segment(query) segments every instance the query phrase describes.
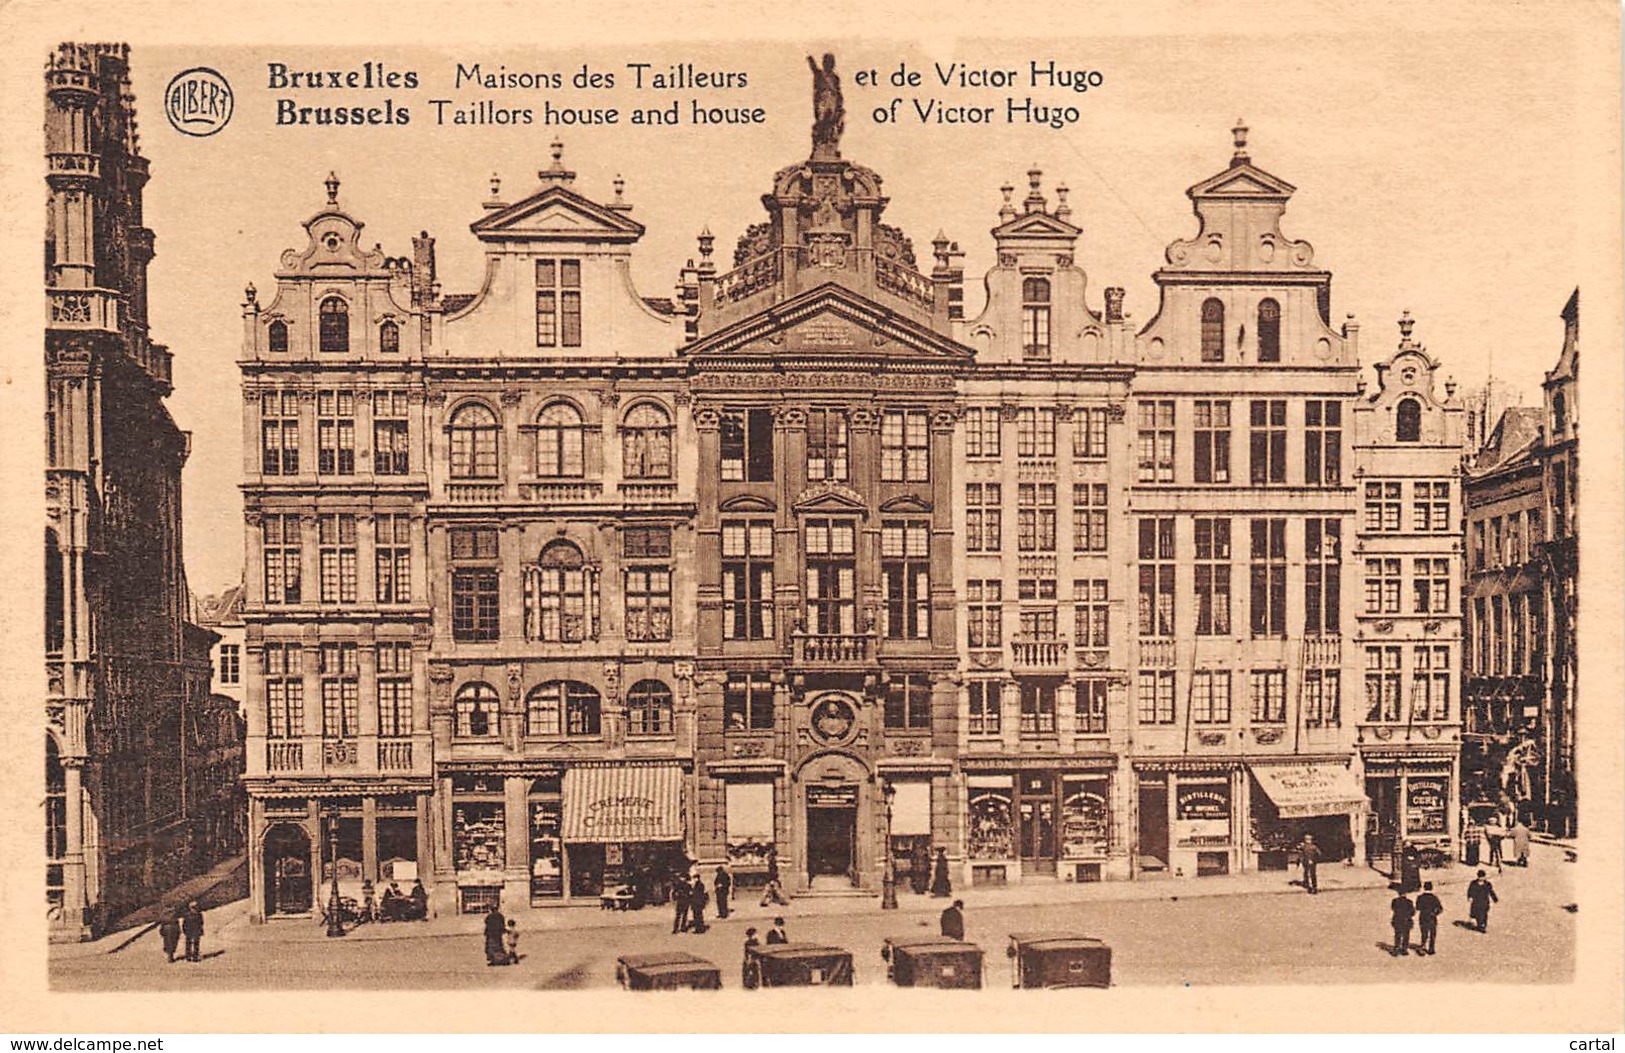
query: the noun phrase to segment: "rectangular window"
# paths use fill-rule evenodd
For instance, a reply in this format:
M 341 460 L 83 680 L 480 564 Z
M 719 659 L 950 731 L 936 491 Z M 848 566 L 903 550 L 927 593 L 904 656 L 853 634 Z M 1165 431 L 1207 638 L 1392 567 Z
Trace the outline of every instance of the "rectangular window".
M 626 568 L 624 591 L 626 640 L 636 642 L 649 642 L 670 640 L 672 635 L 672 576 L 669 564 L 634 564 Z
M 1250 481 L 1252 485 L 1282 484 L 1286 482 L 1286 402 L 1282 400 L 1253 400 L 1250 404 Z
M 407 394 L 402 391 L 374 391 L 372 404 L 374 472 L 378 475 L 405 475 L 409 473 L 409 423 Z
M 1541 509 L 1528 509 L 1526 516 L 1526 536 L 1530 551 L 1534 552 L 1537 546 L 1544 542 L 1542 513 Z
M 807 631 L 817 635 L 856 635 L 856 528 L 853 520 L 809 518 L 805 527 Z
M 931 725 L 931 686 L 927 675 L 916 673 L 904 674 L 892 674 L 887 682 L 883 716 L 885 727 L 889 729 L 929 729 Z
M 1412 483 L 1413 495 L 1413 529 L 1420 532 L 1445 533 L 1451 531 L 1451 484 L 1447 481 L 1440 482 L 1420 481 Z
M 1002 647 L 1002 580 L 968 580 L 966 585 L 967 607 L 967 643 L 969 648 L 975 650 L 997 649 Z
M 1104 407 L 1085 407 L 1075 410 L 1073 418 L 1073 458 L 1079 460 L 1095 460 L 1107 458 L 1107 436 L 1108 410 Z
M 1001 696 L 1002 686 L 1000 682 L 988 680 L 973 680 L 967 686 L 969 710 L 969 734 L 973 736 L 996 736 L 1002 734 L 1001 707 Z
M 1195 569 L 1196 609 L 1196 633 L 1200 636 L 1225 636 L 1231 633 L 1231 520 L 1199 518 L 1194 521 L 1196 560 Z
M 1050 735 L 1056 733 L 1056 684 L 1047 681 L 1039 682 L 1024 680 L 1019 684 L 1020 706 L 1020 731 L 1024 734 Z
M 1526 561 L 1526 555 L 1523 547 L 1522 516 L 1514 514 L 1508 516 L 1506 520 L 1505 536 L 1506 554 L 1504 562 L 1509 566 L 1518 566 Z
M 1056 485 L 1052 483 L 1019 483 L 1018 488 L 1018 550 L 1025 552 L 1037 551 L 1054 552 L 1056 547 Z
M 318 472 L 324 475 L 353 475 L 355 471 L 355 401 L 353 391 L 319 391 L 317 396 Z
M 1400 609 L 1400 597 L 1402 589 L 1401 560 L 1392 558 L 1366 559 L 1365 592 L 1365 608 L 1367 613 L 1378 614 L 1397 614 Z
M 1194 478 L 1197 483 L 1225 484 L 1230 482 L 1231 404 L 1227 401 L 1198 400 L 1193 405 Z
M 262 473 L 266 475 L 295 475 L 299 473 L 298 398 L 294 391 L 264 392 L 261 397 L 262 456 Z
M 886 637 L 894 639 L 927 639 L 930 634 L 930 537 L 929 522 L 924 520 L 887 521 L 882 524 L 881 549 L 882 567 L 886 596 L 883 631 Z
M 413 706 L 411 645 L 407 643 L 383 643 L 376 646 L 378 716 L 380 737 L 404 737 L 412 734 Z
M 1078 648 L 1105 648 L 1110 647 L 1108 579 L 1093 579 L 1074 581 L 1075 623 L 1075 643 Z
M 1052 408 L 1023 407 L 1017 411 L 1017 455 L 1022 458 L 1054 458 L 1056 451 L 1056 415 Z
M 357 599 L 357 561 L 356 516 L 349 514 L 318 515 L 320 599 L 322 603 L 354 603 Z
M 1057 598 L 1057 586 L 1056 579 L 1048 577 L 1042 578 L 1027 578 L 1018 578 L 1017 598 L 1022 601 L 1041 600 L 1053 600 Z
M 1471 523 L 1471 535 L 1470 552 L 1471 568 L 1475 571 L 1481 571 L 1485 569 L 1486 541 L 1485 533 L 1486 525 L 1484 521 L 1480 520 Z
M 1490 597 L 1492 621 L 1491 651 L 1491 673 L 1496 676 L 1504 675 L 1507 669 L 1506 654 L 1507 637 L 1505 619 L 1506 608 L 1503 596 Z
M 1482 676 L 1489 672 L 1489 626 L 1487 600 L 1481 597 L 1474 601 L 1474 622 L 1476 629 L 1475 636 L 1476 644 L 1474 650 L 1474 669 Z
M 774 725 L 774 687 L 770 674 L 765 673 L 729 674 L 724 690 L 724 724 L 727 731 L 770 730 Z
M 1229 724 L 1232 716 L 1231 673 L 1227 670 L 1195 670 L 1193 674 L 1191 702 L 1191 721 L 1198 724 Z
M 1340 632 L 1341 576 L 1341 520 L 1310 518 L 1305 521 L 1305 634 L 1334 634 Z
M 1020 633 L 1023 640 L 1042 641 L 1050 641 L 1058 639 L 1058 627 L 1057 612 L 1054 607 L 1048 608 L 1031 608 L 1022 610 L 1019 615 Z
M 1369 532 L 1398 532 L 1401 528 L 1401 510 L 1402 506 L 1401 487 L 1400 482 L 1366 482 L 1365 487 L 1365 529 Z
M 807 449 L 806 462 L 808 479 L 812 481 L 846 481 L 849 477 L 849 449 L 848 420 L 845 411 L 830 409 L 813 409 L 807 413 Z
M 238 685 L 241 680 L 241 645 L 232 643 L 221 643 L 219 654 L 219 675 L 220 683 L 224 685 Z
M 267 736 L 272 739 L 298 738 L 304 734 L 302 651 L 298 645 L 270 643 L 265 645 L 263 656 L 267 705 Z
M 1332 400 L 1311 400 L 1305 403 L 1305 485 L 1335 486 L 1341 484 L 1341 402 Z
M 965 420 L 966 454 L 968 458 L 978 458 L 997 459 L 1001 454 L 1000 410 L 995 407 L 972 407 L 966 411 Z
M 1413 592 L 1415 612 L 1422 614 L 1445 614 L 1449 612 L 1450 576 L 1448 558 L 1427 558 L 1414 560 Z
M 1490 519 L 1490 537 L 1487 552 L 1490 567 L 1497 568 L 1504 566 L 1505 551 L 1503 518 L 1498 516 Z
M 1509 620 L 1510 624 L 1510 671 L 1512 675 L 1523 675 L 1526 668 L 1527 640 L 1526 597 L 1521 594 L 1513 594 L 1510 598 Z
M 1170 517 L 1143 518 L 1138 521 L 1139 601 L 1139 631 L 1141 636 L 1170 637 L 1174 635 L 1175 627 L 1174 587 L 1175 577 L 1174 519 Z
M 720 420 L 721 478 L 725 481 L 766 482 L 773 480 L 773 436 L 774 428 L 773 411 L 764 408 L 724 412 Z
M 1075 552 L 1106 552 L 1108 546 L 1107 485 L 1100 483 L 1075 483 L 1073 489 L 1073 547 Z
M 1401 648 L 1397 646 L 1367 646 L 1366 651 L 1366 672 L 1365 677 L 1367 706 L 1366 719 L 1367 723 L 1392 723 L 1401 720 L 1400 702 L 1401 690 Z
M 1138 673 L 1137 693 L 1138 722 L 1143 725 L 1170 725 L 1175 723 L 1176 708 L 1175 687 L 1175 672 L 1171 670 L 1143 670 Z
M 1075 685 L 1075 716 L 1077 734 L 1108 734 L 1108 713 L 1109 681 L 1102 678 L 1091 678 L 1077 681 Z
M 1415 721 L 1443 721 L 1449 719 L 1450 705 L 1450 650 L 1448 646 L 1426 645 L 1413 648 L 1413 686 L 1411 719 Z
M 356 738 L 359 733 L 359 712 L 358 708 L 359 674 L 357 659 L 357 646 L 352 643 L 323 643 L 319 649 L 323 716 L 323 737 L 329 740 L 342 740 Z
M 883 413 L 881 424 L 881 478 L 883 482 L 924 482 L 929 480 L 929 414 L 922 410 L 892 410 Z
M 1340 726 L 1340 689 L 1341 671 L 1333 668 L 1312 668 L 1304 671 L 1304 722 L 1306 727 L 1317 727 L 1334 728 Z
M 580 347 L 582 339 L 581 263 L 574 259 L 544 259 L 536 261 L 536 321 L 537 347 Z
M 1285 670 L 1253 670 L 1249 676 L 1251 720 L 1253 724 L 1285 724 L 1285 695 L 1286 675 Z
M 375 559 L 377 602 L 381 604 L 395 604 L 411 602 L 411 520 L 408 514 L 379 513 L 375 517 Z
M 753 520 L 724 520 L 722 526 L 722 548 L 723 634 L 726 640 L 759 640 L 772 638 L 774 633 L 773 606 L 773 525 L 771 519 Z
M 1251 523 L 1251 631 L 1255 638 L 1284 636 L 1286 632 L 1286 519 L 1253 519 Z
M 1142 482 L 1172 482 L 1174 478 L 1175 432 L 1175 403 L 1171 400 L 1142 400 L 1137 403 L 1138 421 L 1137 454 L 1137 481 Z
M 467 642 L 494 641 L 500 638 L 499 605 L 498 541 L 496 528 L 457 528 L 450 533 L 451 555 L 454 566 L 452 573 L 452 623 L 454 639 Z
M 264 561 L 265 599 L 266 604 L 295 604 L 301 601 L 301 571 L 302 549 L 300 516 L 291 514 L 285 515 L 269 514 L 262 519 L 262 545 Z
M 1002 521 L 1002 486 L 998 483 L 971 483 L 966 486 L 966 547 L 968 552 L 998 552 L 1001 547 Z

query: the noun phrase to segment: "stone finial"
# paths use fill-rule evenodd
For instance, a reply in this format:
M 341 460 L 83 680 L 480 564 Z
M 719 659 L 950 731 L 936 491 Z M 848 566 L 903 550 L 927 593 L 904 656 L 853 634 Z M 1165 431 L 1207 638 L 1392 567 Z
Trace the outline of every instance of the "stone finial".
M 1403 311 L 1397 323 L 1403 340 L 1408 343 L 1411 339 L 1411 335 L 1415 322 L 1408 309 Z
M 549 167 L 538 172 L 538 179 L 546 185 L 570 185 L 576 174 L 565 167 L 562 160 L 564 145 L 560 138 L 555 137 L 550 144 L 551 160 Z
M 500 177 L 496 172 L 492 172 L 489 183 L 490 195 L 493 200 L 500 198 L 501 181 Z
M 945 232 L 940 229 L 932 241 L 933 256 L 939 268 L 946 268 L 949 263 L 949 240 Z
M 329 175 L 324 182 L 326 188 L 327 198 L 328 205 L 336 205 L 340 186 L 340 182 L 335 172 L 330 171 Z
M 257 289 L 251 281 L 244 289 L 246 305 L 251 306 L 257 303 Z
M 703 260 L 709 260 L 713 254 L 715 237 L 709 230 L 708 225 L 703 228 L 697 238 L 700 254 Z
M 618 205 L 624 203 L 624 199 L 625 180 L 618 172 L 612 184 L 614 192 L 614 203 Z
M 1071 215 L 1071 210 L 1067 200 L 1069 189 L 1064 183 L 1059 185 L 1054 189 L 1057 196 L 1057 204 L 1054 214 L 1056 218 L 1065 220 Z
M 1454 398 L 1456 392 L 1458 388 L 1458 384 L 1453 376 L 1448 378 L 1445 383 L 1445 388 L 1447 399 Z
M 1123 322 L 1127 317 L 1123 310 L 1125 295 L 1125 290 L 1120 287 L 1108 287 L 1104 290 L 1105 304 L 1105 318 L 1108 323 Z
M 1023 203 L 1024 211 L 1028 213 L 1046 211 L 1047 202 L 1040 189 L 1042 171 L 1035 165 L 1027 171 L 1029 183 L 1029 192 Z
M 1238 117 L 1236 124 L 1232 129 L 1234 152 L 1232 160 L 1232 166 L 1250 162 L 1250 157 L 1246 149 L 1249 130 L 1243 119 Z
M 1001 221 L 1007 221 L 1015 217 L 1016 211 L 1012 203 L 1012 197 L 1015 189 L 1013 185 L 1007 183 L 1000 188 L 1003 199 L 1003 203 L 1000 209 L 999 214 Z

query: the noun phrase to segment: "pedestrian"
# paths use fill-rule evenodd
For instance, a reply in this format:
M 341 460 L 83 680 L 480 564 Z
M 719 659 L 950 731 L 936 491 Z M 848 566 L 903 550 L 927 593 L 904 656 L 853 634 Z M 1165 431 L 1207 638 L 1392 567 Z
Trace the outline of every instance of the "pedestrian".
M 933 897 L 940 898 L 947 898 L 951 892 L 951 882 L 949 876 L 949 866 L 945 848 L 938 847 L 930 890 Z
M 759 966 L 755 959 L 755 951 L 760 945 L 756 927 L 748 927 L 746 931 L 743 946 L 742 977 L 742 986 L 746 989 L 756 989 L 759 985 Z
M 1530 830 L 1520 817 L 1512 827 L 1510 833 L 1516 865 L 1527 868 L 1530 842 Z
M 173 963 L 181 936 L 181 914 L 172 909 L 165 912 L 165 916 L 159 927 L 159 932 L 162 942 L 163 949 L 168 962 Z
M 379 908 L 381 921 L 392 922 L 400 920 L 401 909 L 403 902 L 397 883 L 391 882 L 384 892 L 382 896 Z
M 506 953 L 504 945 L 506 926 L 506 920 L 500 909 L 499 901 L 486 916 L 484 924 L 484 949 L 488 966 L 504 965 Z
M 1503 857 L 1502 841 L 1506 835 L 1506 831 L 1498 815 L 1485 827 L 1485 836 L 1489 846 L 1489 857 L 1486 864 L 1496 866 L 1498 873 L 1502 871 Z
M 716 868 L 714 875 L 713 886 L 715 892 L 717 917 L 725 921 L 729 916 L 729 899 L 732 888 L 732 880 L 731 876 L 724 866 L 719 864 Z
M 516 920 L 510 919 L 506 923 L 503 934 L 504 964 L 509 965 L 517 964 L 519 958 L 518 950 L 519 936 Z
M 781 916 L 774 918 L 773 927 L 767 932 L 766 943 L 770 945 L 785 944 L 789 943 L 785 927 L 785 919 Z
M 1415 902 L 1419 935 L 1417 951 L 1420 955 L 1436 955 L 1436 943 L 1438 920 L 1444 909 L 1441 900 L 1434 894 L 1432 882 L 1423 882 L 1423 891 Z
M 192 900 L 188 904 L 181 922 L 181 928 L 185 938 L 185 958 L 189 961 L 196 962 L 201 960 L 200 947 L 202 937 L 204 933 L 204 915 L 197 900 Z
M 767 880 L 770 885 L 780 882 L 780 872 L 776 846 L 769 846 L 767 854 Z
M 1403 956 L 1409 953 L 1410 936 L 1416 908 L 1403 889 L 1400 889 L 1391 901 L 1391 921 L 1394 939 L 1391 954 L 1395 956 Z
M 923 895 L 928 891 L 929 885 L 931 865 L 929 849 L 923 838 L 916 841 L 911 855 L 910 868 L 910 880 L 914 892 L 919 895 Z
M 950 906 L 943 911 L 940 917 L 940 932 L 943 937 L 955 940 L 964 940 L 965 931 L 962 900 L 955 899 Z
M 672 930 L 673 934 L 688 931 L 690 926 L 689 913 L 690 907 L 691 889 L 686 875 L 678 875 L 675 879 L 672 886 L 672 896 L 674 908 L 673 926 Z
M 420 879 L 415 879 L 413 887 L 407 897 L 408 911 L 404 916 L 409 920 L 427 920 L 428 915 L 427 898 L 427 893 Z
M 1406 842 L 1400 856 L 1400 888 L 1407 893 L 1416 892 L 1421 886 L 1420 874 L 1421 864 L 1420 852 L 1415 844 Z
M 1493 885 L 1487 878 L 1486 870 L 1477 870 L 1477 877 L 1467 886 L 1466 894 L 1470 907 L 1470 916 L 1477 930 L 1481 933 L 1486 932 L 1491 904 L 1498 901 Z
M 688 930 L 697 934 L 704 933 L 707 929 L 704 917 L 704 911 L 709 902 L 709 894 L 700 876 L 696 875 L 693 881 L 690 892 L 690 909 L 691 923 Z
M 1320 854 L 1311 834 L 1305 834 L 1299 847 L 1300 860 L 1302 871 L 1302 884 L 1309 894 L 1318 894 L 1318 865 Z

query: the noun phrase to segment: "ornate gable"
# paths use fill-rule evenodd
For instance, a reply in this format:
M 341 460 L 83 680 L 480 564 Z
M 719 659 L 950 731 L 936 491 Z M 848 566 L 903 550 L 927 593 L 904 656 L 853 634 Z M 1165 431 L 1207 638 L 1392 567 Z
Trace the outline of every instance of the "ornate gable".
M 483 240 L 516 240 L 631 243 L 640 238 L 645 230 L 644 226 L 618 211 L 596 204 L 565 186 L 555 185 L 546 188 L 517 203 L 496 209 L 470 226 L 472 232 Z
M 847 357 L 923 360 L 946 365 L 968 364 L 974 351 L 843 286 L 831 282 L 759 312 L 696 341 L 683 350 L 685 357 L 700 359 L 740 355 Z

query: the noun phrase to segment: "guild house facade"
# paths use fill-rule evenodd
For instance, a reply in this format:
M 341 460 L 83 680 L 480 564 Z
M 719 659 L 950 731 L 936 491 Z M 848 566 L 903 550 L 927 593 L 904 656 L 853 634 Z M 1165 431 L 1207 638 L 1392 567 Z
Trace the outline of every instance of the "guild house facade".
M 1403 343 L 1372 396 L 1360 386 L 1355 325 L 1331 326 L 1330 275 L 1279 224 L 1293 187 L 1251 163 L 1240 126 L 1231 163 L 1190 190 L 1200 231 L 1168 248 L 1155 318 L 1132 328 L 1117 287 L 1089 306 L 1081 221 L 1035 169 L 990 218 L 997 258 L 980 315 L 965 317 L 960 245 L 938 233 L 927 260 L 888 222 L 881 176 L 840 154 L 840 89 L 816 64 L 812 152 L 775 174 L 725 270 L 707 230 L 668 300 L 638 295 L 629 273 L 642 230 L 618 177 L 608 195 L 591 195 L 565 166 L 561 150 L 510 202 L 496 177 L 471 226 L 487 257 L 475 294 L 444 292 L 427 232 L 399 259 L 369 248 L 335 176 L 267 298 L 250 286 L 243 309 L 248 571 L 244 587 L 254 916 L 309 915 L 338 887 L 421 878 L 439 911 L 588 900 L 619 884 L 658 900 L 673 872 L 725 863 L 746 887 L 776 871 L 791 892 L 849 894 L 924 879 L 939 849 L 961 885 L 1207 874 L 1286 865 L 1287 847 L 1312 832 L 1332 859 L 1367 852 L 1369 772 L 1456 777 L 1433 756 L 1455 742 L 1453 693 L 1417 734 L 1432 754 L 1363 749 L 1366 706 L 1359 588 L 1363 458 L 1415 452 L 1390 433 L 1405 397 L 1427 410 L 1427 448 L 1449 444 L 1450 398 L 1433 395 L 1434 361 Z M 1437 612 L 1443 639 L 1458 638 L 1459 610 Z

